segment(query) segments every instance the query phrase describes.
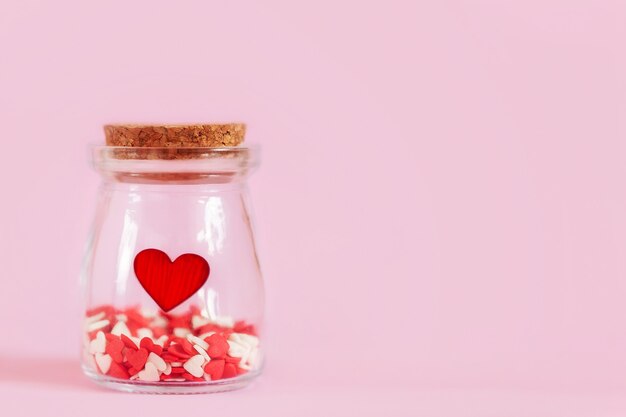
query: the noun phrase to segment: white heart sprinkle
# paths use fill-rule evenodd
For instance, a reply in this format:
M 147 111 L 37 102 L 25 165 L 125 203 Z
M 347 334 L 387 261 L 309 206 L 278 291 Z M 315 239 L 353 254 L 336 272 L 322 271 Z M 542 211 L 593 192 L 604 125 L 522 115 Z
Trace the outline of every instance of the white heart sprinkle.
M 140 310 L 140 313 L 143 317 L 148 318 L 152 318 L 156 316 L 156 311 L 152 309 L 150 309 L 146 307 L 142 307 Z
M 203 357 L 208 363 L 211 359 L 207 352 L 203 348 L 196 344 L 194 344 L 193 347 L 199 354 L 203 356 Z
M 233 357 L 243 358 L 248 355 L 250 350 L 251 350 L 248 346 L 229 340 L 227 342 L 229 345 L 228 356 L 229 354 L 232 358 Z
M 190 333 L 190 330 L 187 328 L 182 328 L 178 327 L 173 329 L 173 332 L 176 337 L 186 337 L 186 335 Z
M 137 336 L 141 339 L 143 339 L 145 337 L 152 339 L 153 335 L 153 333 L 151 329 L 147 328 L 139 328 L 137 331 Z
M 146 362 L 144 369 L 137 374 L 139 379 L 146 382 L 156 382 L 160 380 L 160 376 L 158 370 L 154 364 L 150 362 Z
M 191 321 L 193 330 L 194 329 L 196 329 L 210 323 L 210 320 L 204 317 L 197 315 L 193 315 Z
M 110 321 L 106 319 L 105 320 L 101 320 L 88 324 L 85 329 L 88 333 L 96 330 L 101 329 L 109 325 Z
M 257 347 L 259 344 L 259 338 L 255 336 L 243 333 L 239 333 L 239 339 L 247 345 L 253 347 Z
M 169 375 L 171 374 L 171 370 L 172 370 L 171 366 L 168 362 L 166 365 L 166 369 L 162 372 L 164 373 L 162 374 Z
M 106 339 L 104 334 L 102 331 L 98 331 L 95 338 L 90 342 L 89 347 L 89 351 L 91 354 L 100 353 L 104 353 L 105 351 L 106 343 Z
M 151 327 L 166 327 L 168 323 L 167 319 L 161 316 L 158 316 L 154 318 L 150 324 Z
M 122 321 L 126 322 L 128 319 L 127 315 L 122 313 L 118 314 L 115 315 L 117 321 Z
M 161 357 L 157 355 L 153 352 L 150 352 L 147 361 L 153 363 L 158 370 L 162 372 L 166 370 L 167 366 L 167 364 Z
M 95 360 L 102 374 L 107 374 L 110 368 L 112 360 L 111 356 L 107 354 L 97 353 L 95 355 Z
M 162 347 L 163 347 L 165 343 L 168 339 L 168 337 L 167 335 L 163 335 L 157 339 L 154 343 Z
M 198 336 L 198 338 L 203 339 L 204 339 L 211 336 L 212 335 L 216 333 L 215 331 L 212 331 L 205 333 Z
M 114 326 L 111 332 L 113 335 L 120 336 L 123 334 L 130 338 L 131 334 L 131 333 L 124 321 L 118 321 Z
M 204 357 L 201 355 L 195 355 L 186 361 L 183 366 L 189 373 L 195 377 L 202 377 L 204 373 L 203 365 L 205 361 Z
M 240 369 L 249 370 L 257 368 L 261 358 L 260 350 L 254 346 L 245 358 L 243 358 L 239 364 Z
M 209 347 L 208 343 L 202 339 L 192 334 L 188 334 L 187 336 L 187 340 L 193 344 L 199 345 L 202 349 L 206 351 Z
M 213 319 L 213 323 L 217 324 L 220 326 L 230 328 L 234 327 L 235 320 L 231 317 L 227 316 L 223 316 L 221 317 L 217 317 Z

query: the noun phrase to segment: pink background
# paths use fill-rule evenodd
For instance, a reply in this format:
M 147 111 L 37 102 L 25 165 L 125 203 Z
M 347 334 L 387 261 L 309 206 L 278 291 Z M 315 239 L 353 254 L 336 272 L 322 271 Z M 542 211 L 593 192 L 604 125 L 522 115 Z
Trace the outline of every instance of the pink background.
M 11 415 L 85 415 L 195 415 L 264 415 L 597 416 L 626 415 L 626 180 L 626 3 L 617 0 L 443 1 L 188 2 L 136 1 L 83 2 L 57 0 L 0 2 L 0 115 L 1 119 L 0 290 L 0 400 Z M 263 145 L 263 167 L 251 180 L 267 294 L 268 364 L 263 378 L 248 390 L 212 396 L 178 397 L 137 396 L 102 391 L 83 378 L 78 367 L 79 292 L 77 286 L 81 252 L 93 212 L 98 176 L 89 169 L 87 145 L 103 141 L 101 125 L 108 122 L 184 122 L 235 120 L 249 122 L 248 140 Z

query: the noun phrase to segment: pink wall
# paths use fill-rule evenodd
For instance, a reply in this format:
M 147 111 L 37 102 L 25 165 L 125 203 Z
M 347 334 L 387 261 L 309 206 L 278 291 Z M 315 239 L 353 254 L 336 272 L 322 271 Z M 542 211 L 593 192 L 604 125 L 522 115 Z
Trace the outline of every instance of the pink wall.
M 134 2 L 26 1 L 0 4 L 0 108 L 2 149 L 0 223 L 0 315 L 5 336 L 0 337 L 0 361 L 76 357 L 79 321 L 77 279 L 82 248 L 92 214 L 98 178 L 89 168 L 87 145 L 103 141 L 102 124 L 109 122 L 180 122 L 245 120 L 249 125 L 248 140 L 263 145 L 263 167 L 251 180 L 263 267 L 267 282 L 269 362 L 263 384 L 323 387 L 329 377 L 342 387 L 384 387 L 406 393 L 406 411 L 416 388 L 571 390 L 589 392 L 623 390 L 626 383 L 626 144 L 626 4 L 618 1 L 486 1 L 451 0 L 370 2 L 349 1 L 191 2 Z M 4 373 L 5 384 L 18 377 Z

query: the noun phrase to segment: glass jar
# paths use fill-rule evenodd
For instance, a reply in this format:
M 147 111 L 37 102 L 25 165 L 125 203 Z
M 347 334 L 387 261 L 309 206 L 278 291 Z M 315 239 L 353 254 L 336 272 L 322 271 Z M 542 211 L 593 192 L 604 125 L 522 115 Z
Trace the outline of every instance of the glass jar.
M 97 210 L 84 261 L 82 275 L 86 304 L 83 334 L 83 371 L 93 380 L 108 387 L 131 392 L 169 393 L 198 393 L 224 391 L 245 386 L 261 372 L 262 357 L 259 333 L 263 311 L 263 284 L 252 231 L 246 177 L 258 164 L 258 149 L 241 147 L 201 148 L 98 146 L 93 149 L 94 166 L 102 176 Z

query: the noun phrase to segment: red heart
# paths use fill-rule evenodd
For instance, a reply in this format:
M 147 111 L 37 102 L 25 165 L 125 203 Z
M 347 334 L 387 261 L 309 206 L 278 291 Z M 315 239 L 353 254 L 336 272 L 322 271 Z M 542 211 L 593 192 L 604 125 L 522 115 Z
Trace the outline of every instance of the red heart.
M 213 359 L 221 359 L 225 356 L 229 349 L 229 345 L 226 339 L 222 336 L 216 333 L 206 338 L 205 341 L 209 344 L 209 348 L 207 351 L 208 355 Z
M 225 364 L 225 360 L 211 360 L 205 365 L 204 369 L 205 373 L 209 374 L 212 380 L 216 380 L 221 379 L 224 371 Z
M 167 254 L 157 249 L 145 249 L 136 255 L 134 262 L 134 271 L 141 285 L 159 306 L 162 310 L 166 312 L 171 310 L 189 298 L 204 285 L 208 278 L 210 270 L 208 262 L 201 256 L 194 254 L 182 254 L 173 263 Z
M 143 369 L 149 355 L 148 350 L 142 348 L 136 351 L 130 350 L 126 350 L 126 357 L 127 361 L 134 369 L 139 370 Z

